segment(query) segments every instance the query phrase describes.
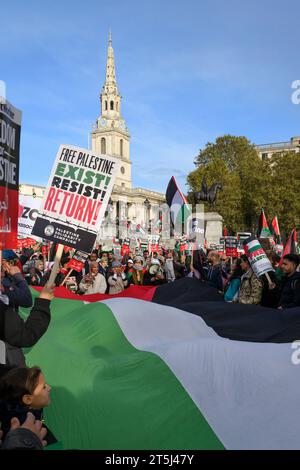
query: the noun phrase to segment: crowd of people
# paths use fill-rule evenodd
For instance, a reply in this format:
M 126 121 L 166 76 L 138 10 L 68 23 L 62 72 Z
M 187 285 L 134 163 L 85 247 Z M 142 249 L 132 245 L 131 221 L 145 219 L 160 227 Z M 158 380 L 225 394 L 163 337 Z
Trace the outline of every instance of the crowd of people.
M 267 254 L 275 270 L 267 276 L 256 276 L 246 255 L 232 259 L 214 250 L 198 249 L 191 254 L 179 249 L 163 249 L 159 252 L 150 253 L 146 248 L 142 253 L 138 250 L 128 252 L 123 256 L 99 245 L 89 256 L 80 272 L 74 271 L 72 278 L 67 267 L 72 255 L 71 252 L 63 253 L 60 269 L 55 279 L 55 286 L 63 285 L 77 294 L 117 294 L 132 286 L 157 286 L 187 277 L 193 277 L 217 290 L 226 302 L 261 305 L 283 310 L 300 305 L 300 260 L 298 255 L 288 254 L 281 259 L 272 250 Z M 47 330 L 51 319 L 50 303 L 54 295 L 54 286 L 49 286 L 49 279 L 53 263 L 36 249 L 23 249 L 18 253 L 4 249 L 1 270 L 0 317 L 0 415 L 2 443 L 2 449 L 17 448 L 41 449 L 46 443 L 55 442 L 55 437 L 42 424 L 42 409 L 50 403 L 50 387 L 46 382 L 40 367 L 26 367 L 22 348 L 33 346 Z M 18 313 L 19 307 L 31 307 L 31 312 L 24 321 Z M 30 286 L 41 286 L 42 290 L 33 303 Z

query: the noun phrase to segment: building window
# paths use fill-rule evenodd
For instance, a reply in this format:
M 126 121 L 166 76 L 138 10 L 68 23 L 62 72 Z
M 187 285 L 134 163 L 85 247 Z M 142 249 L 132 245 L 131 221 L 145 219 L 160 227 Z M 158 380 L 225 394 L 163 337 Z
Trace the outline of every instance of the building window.
M 101 139 L 101 152 L 102 154 L 106 154 L 106 140 L 103 136 Z
M 262 160 L 267 160 L 268 158 L 268 153 L 262 153 Z
M 108 108 L 108 104 L 106 100 L 105 102 L 105 110 L 109 109 Z
M 121 173 L 124 174 L 125 174 L 125 169 L 122 165 L 121 169 Z
M 120 156 L 123 156 L 123 139 L 120 139 Z
M 114 110 L 114 102 L 112 101 L 110 101 L 110 110 Z

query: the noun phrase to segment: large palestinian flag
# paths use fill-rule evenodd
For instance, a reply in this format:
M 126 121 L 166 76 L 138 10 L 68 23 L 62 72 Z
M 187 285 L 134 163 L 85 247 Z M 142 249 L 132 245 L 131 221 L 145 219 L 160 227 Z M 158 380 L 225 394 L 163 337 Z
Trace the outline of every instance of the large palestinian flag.
M 243 306 L 224 303 L 217 292 L 194 279 L 184 279 L 158 288 L 131 287 L 126 292 L 129 297 L 85 296 L 65 295 L 65 289 L 59 288 L 52 304 L 52 319 L 48 330 L 42 339 L 26 355 L 28 365 L 40 364 L 52 391 L 52 404 L 45 411 L 46 424 L 67 449 L 299 449 L 300 414 L 297 391 L 300 385 L 299 368 L 291 362 L 291 341 L 300 337 L 300 309 L 290 309 L 284 312 L 250 305 Z

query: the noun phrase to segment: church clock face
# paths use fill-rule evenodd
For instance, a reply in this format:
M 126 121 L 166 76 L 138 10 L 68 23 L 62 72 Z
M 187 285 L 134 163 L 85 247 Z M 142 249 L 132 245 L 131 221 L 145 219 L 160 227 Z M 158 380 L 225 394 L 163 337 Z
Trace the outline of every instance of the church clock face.
M 108 121 L 104 118 L 102 118 L 101 117 L 100 124 L 102 127 L 106 126 L 107 122 Z

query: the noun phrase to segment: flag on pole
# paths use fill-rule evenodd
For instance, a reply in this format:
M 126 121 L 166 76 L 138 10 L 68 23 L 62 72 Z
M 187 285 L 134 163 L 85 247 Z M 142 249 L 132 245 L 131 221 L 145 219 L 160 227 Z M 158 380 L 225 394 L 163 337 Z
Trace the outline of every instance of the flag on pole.
M 281 264 L 283 260 L 283 257 L 288 254 L 297 254 L 297 248 L 296 244 L 297 240 L 297 232 L 295 227 L 290 234 L 290 235 L 287 241 L 281 258 L 280 263 Z
M 170 209 L 170 217 L 172 222 L 174 226 L 178 224 L 183 224 L 191 213 L 188 203 L 185 197 L 181 191 L 173 175 L 169 182 L 166 192 L 166 201 Z
M 276 243 L 281 243 L 281 237 L 278 220 L 277 216 L 275 216 L 272 220 L 270 226 L 270 231 L 273 236 L 275 239 Z
M 258 238 L 267 238 L 271 236 L 271 234 L 266 218 L 263 207 L 261 210 L 261 212 L 258 224 Z

